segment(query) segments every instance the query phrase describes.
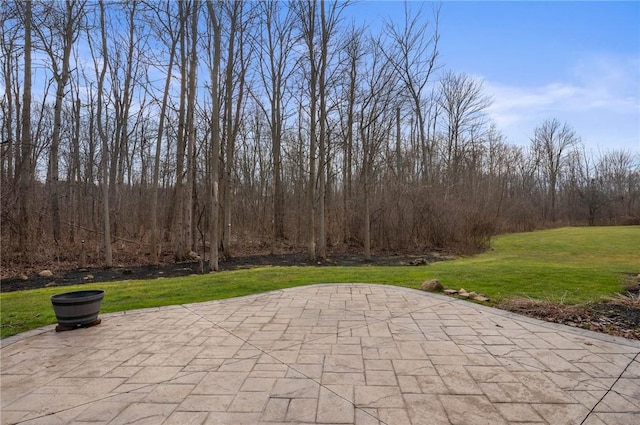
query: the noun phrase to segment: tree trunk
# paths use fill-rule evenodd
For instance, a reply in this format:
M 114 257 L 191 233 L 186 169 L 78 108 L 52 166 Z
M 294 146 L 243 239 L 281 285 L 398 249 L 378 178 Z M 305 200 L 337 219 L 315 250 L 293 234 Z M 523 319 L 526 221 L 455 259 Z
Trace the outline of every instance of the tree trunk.
M 223 232 L 223 252 L 226 257 L 232 257 L 231 238 L 231 229 L 232 225 L 231 221 L 232 199 L 233 171 L 233 166 L 235 146 L 235 140 L 237 133 L 237 128 L 234 122 L 233 105 L 233 87 L 234 89 L 233 73 L 235 64 L 236 44 L 236 36 L 238 32 L 238 19 L 242 6 L 242 2 L 233 2 L 230 6 L 230 21 L 225 78 L 225 109 L 226 139 L 224 181 Z M 240 108 L 241 99 L 239 99 L 238 108 Z M 242 92 L 237 95 L 242 97 Z M 236 117 L 236 122 L 240 117 Z
M 152 189 L 151 224 L 151 252 L 152 264 L 157 265 L 159 261 L 158 255 L 159 251 L 158 243 L 159 237 L 157 218 L 158 204 L 159 181 L 160 163 L 162 140 L 164 133 L 164 126 L 171 82 L 177 44 L 177 38 L 172 34 L 172 38 L 169 56 L 169 61 L 163 94 L 159 119 L 154 162 Z
M 32 20 L 32 1 L 28 0 L 24 2 L 25 10 L 25 26 L 24 30 L 25 36 L 24 63 L 23 96 L 22 107 L 21 156 L 18 166 L 19 185 L 19 222 L 18 226 L 19 240 L 19 251 L 25 253 L 29 252 L 29 235 L 30 231 L 29 210 L 29 198 L 31 190 L 32 172 L 32 162 L 31 158 L 32 152 L 31 113 L 31 91 L 32 87 L 31 68 L 32 62 L 31 57 L 32 47 L 31 32 Z
M 184 221 L 184 237 L 185 251 L 189 252 L 193 250 L 193 227 L 195 176 L 195 126 L 194 119 L 195 115 L 196 73 L 198 60 L 197 55 L 197 30 L 199 2 L 193 1 L 191 13 L 191 48 L 190 65 L 188 80 L 188 95 L 186 117 L 187 157 L 187 167 L 186 171 L 187 181 L 187 186 L 185 190 Z
M 72 141 L 71 168 L 69 182 L 70 194 L 69 199 L 72 204 L 71 221 L 71 225 L 69 231 L 69 241 L 74 244 L 77 238 L 82 216 L 82 206 L 83 192 L 80 188 L 81 177 L 80 166 L 81 166 L 80 155 L 81 108 L 81 104 L 78 94 L 73 106 L 74 120 L 74 129 Z
M 181 81 L 178 120 L 176 155 L 176 181 L 173 200 L 173 210 L 175 213 L 175 228 L 176 235 L 174 235 L 175 247 L 175 259 L 181 261 L 186 258 L 187 250 L 185 243 L 186 238 L 185 231 L 185 196 L 184 179 L 185 167 L 184 163 L 186 146 L 185 145 L 185 120 L 186 110 L 187 82 L 188 78 L 187 71 L 186 40 L 186 23 L 187 17 L 184 8 L 186 3 L 180 2 L 178 3 L 180 14 L 179 34 L 180 46 L 180 75 Z
M 320 65 L 318 81 L 319 103 L 319 154 L 318 173 L 319 177 L 318 210 L 318 256 L 322 259 L 326 259 L 326 241 L 327 237 L 326 232 L 326 175 L 325 168 L 327 164 L 327 155 L 326 124 L 327 118 L 326 95 L 326 74 L 328 50 L 329 33 L 325 13 L 325 0 L 320 0 L 320 7 L 321 29 L 321 48 Z
M 309 2 L 307 5 L 306 16 L 303 16 L 305 28 L 305 32 L 303 35 L 307 44 L 307 48 L 309 55 L 310 76 L 309 77 L 309 94 L 310 108 L 309 116 L 310 124 L 309 135 L 310 139 L 309 144 L 309 178 L 307 191 L 308 213 L 308 222 L 307 227 L 308 235 L 308 255 L 310 260 L 315 261 L 317 257 L 316 246 L 316 231 L 315 227 L 316 223 L 315 218 L 317 205 L 316 200 L 316 165 L 317 137 L 316 133 L 317 129 L 317 106 L 318 102 L 317 89 L 317 84 L 318 74 L 315 51 L 315 24 L 316 2 Z
M 396 177 L 399 183 L 403 181 L 402 164 L 401 135 L 401 114 L 400 107 L 397 107 L 396 110 Z
M 208 0 L 207 5 L 213 31 L 214 43 L 213 42 L 214 54 L 213 63 L 211 69 L 211 98 L 212 102 L 211 125 L 211 139 L 209 189 L 210 189 L 209 238 L 210 242 L 209 263 L 210 270 L 215 271 L 219 271 L 219 252 L 218 254 L 220 229 L 219 228 L 219 167 L 220 145 L 220 110 L 219 93 L 218 89 L 219 85 L 219 77 L 221 57 L 220 51 L 221 47 L 221 29 L 212 0 Z
M 363 185 L 364 207 L 364 223 L 363 227 L 364 235 L 364 259 L 368 262 L 371 258 L 371 246 L 370 201 L 370 183 L 369 185 L 370 177 L 370 150 L 369 146 L 370 142 L 364 129 L 361 129 L 361 138 L 363 146 Z
M 102 171 L 103 218 L 104 237 L 105 267 L 112 267 L 111 229 L 109 199 L 109 145 L 107 136 L 104 127 L 102 112 L 104 83 L 108 63 L 106 31 L 105 22 L 105 9 L 103 0 L 99 0 L 102 49 L 102 67 L 99 77 L 97 91 L 97 114 L 98 130 L 102 143 L 102 159 L 101 163 Z M 105 121 L 107 119 L 105 114 Z

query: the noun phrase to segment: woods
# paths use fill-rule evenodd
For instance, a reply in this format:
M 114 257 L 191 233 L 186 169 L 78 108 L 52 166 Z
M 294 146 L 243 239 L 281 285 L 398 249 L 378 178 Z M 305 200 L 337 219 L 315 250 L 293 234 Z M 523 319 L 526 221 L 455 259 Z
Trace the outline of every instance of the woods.
M 1 37 L 1 219 L 2 265 L 14 262 L 76 261 L 84 252 L 92 263 L 106 265 L 128 261 L 154 263 L 203 257 L 214 271 L 220 258 L 239 252 L 305 251 L 310 258 L 321 260 L 335 251 L 357 251 L 367 258 L 372 252 L 477 251 L 485 248 L 490 235 L 562 225 L 640 224 L 640 160 L 637 153 L 618 150 L 586 151 L 572 125 L 552 116 L 534 128 L 528 141 L 507 141 L 487 112 L 492 100 L 479 79 L 450 69 L 440 61 L 438 23 L 444 18 L 442 10 L 407 3 L 404 22 L 388 22 L 379 30 L 358 27 L 344 17 L 349 3 L 296 1 L 230 2 L 212 0 L 103 2 L 70 1 L 4 1 L 0 3 Z

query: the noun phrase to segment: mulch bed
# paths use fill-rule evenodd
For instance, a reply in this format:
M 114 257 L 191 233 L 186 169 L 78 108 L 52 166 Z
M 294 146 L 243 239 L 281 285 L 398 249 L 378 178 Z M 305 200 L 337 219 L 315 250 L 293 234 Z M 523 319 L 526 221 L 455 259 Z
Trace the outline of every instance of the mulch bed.
M 194 261 L 178 263 L 166 263 L 158 265 L 144 265 L 120 266 L 108 268 L 102 267 L 73 268 L 61 266 L 60 270 L 52 269 L 53 277 L 42 277 L 34 270 L 21 276 L 17 275 L 0 279 L 0 292 L 7 292 L 40 288 L 52 286 L 62 286 L 101 282 L 128 280 L 145 280 L 163 277 L 177 277 L 203 273 L 209 267 L 207 262 Z M 439 255 L 425 256 L 376 255 L 367 261 L 361 255 L 353 254 L 337 254 L 320 261 L 310 261 L 305 253 L 290 253 L 286 254 L 274 254 L 241 256 L 222 259 L 219 262 L 219 270 L 224 271 L 266 266 L 361 266 L 365 265 L 388 266 L 413 266 L 424 265 L 445 259 Z
M 630 339 L 640 340 L 640 299 L 637 293 L 630 292 L 626 297 L 622 296 L 601 302 L 582 305 L 565 305 L 526 299 L 519 299 L 501 303 L 497 307 L 509 311 L 543 320 L 622 337 Z

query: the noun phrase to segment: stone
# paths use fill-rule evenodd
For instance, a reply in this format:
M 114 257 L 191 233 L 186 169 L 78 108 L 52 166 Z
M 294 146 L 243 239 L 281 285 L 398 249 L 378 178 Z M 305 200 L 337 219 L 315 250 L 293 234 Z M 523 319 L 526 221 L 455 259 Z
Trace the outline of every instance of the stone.
M 57 283 L 54 281 L 48 283 L 44 286 L 46 287 L 50 287 L 57 286 Z
M 46 278 L 53 277 L 53 272 L 50 270 L 42 270 L 39 274 L 40 277 L 44 277 Z
M 458 294 L 458 291 L 453 289 L 445 289 L 444 292 L 447 295 L 454 295 Z
M 473 291 L 469 293 L 469 298 L 474 299 L 480 294 L 477 294 L 477 293 Z
M 477 295 L 474 299 L 474 300 L 483 302 L 487 302 L 491 300 L 490 299 L 486 297 L 481 295 Z
M 200 260 L 201 258 L 196 252 L 192 251 L 191 251 L 187 254 L 187 258 L 193 260 Z
M 86 275 L 83 279 L 86 280 L 90 280 L 94 278 L 94 276 L 90 274 Z
M 26 281 L 30 278 L 25 274 L 21 274 L 20 277 L 20 278 L 22 281 Z
M 459 290 L 458 295 L 458 296 L 462 298 L 467 299 L 469 298 L 469 293 L 465 292 L 460 292 Z
M 424 291 L 433 292 L 438 292 L 443 290 L 443 286 L 439 280 L 435 279 L 432 280 L 426 281 L 425 281 L 421 284 L 420 289 Z

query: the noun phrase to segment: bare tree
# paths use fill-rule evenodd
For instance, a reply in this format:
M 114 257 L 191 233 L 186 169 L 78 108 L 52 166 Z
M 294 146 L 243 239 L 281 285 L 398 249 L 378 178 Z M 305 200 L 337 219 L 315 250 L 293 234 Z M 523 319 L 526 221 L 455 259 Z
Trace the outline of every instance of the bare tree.
M 98 131 L 102 144 L 102 157 L 101 161 L 102 175 L 103 220 L 104 242 L 105 267 L 112 267 L 111 227 L 110 214 L 109 191 L 109 146 L 108 137 L 105 129 L 106 115 L 103 118 L 103 101 L 105 80 L 108 64 L 108 49 L 106 33 L 105 12 L 105 6 L 103 0 L 99 0 L 100 15 L 99 16 L 101 41 L 101 48 L 102 66 L 98 76 L 97 95 L 97 109 L 96 116 Z M 97 55 L 93 53 L 93 58 L 97 74 L 98 72 L 98 60 Z
M 110 182 L 111 224 L 113 234 L 115 238 L 121 235 L 128 214 L 124 211 L 122 198 L 127 190 L 125 186 L 125 176 L 131 177 L 127 170 L 126 164 L 131 162 L 133 155 L 131 143 L 137 140 L 131 140 L 130 134 L 133 130 L 131 125 L 133 100 L 137 82 L 140 78 L 140 69 L 143 63 L 140 52 L 136 47 L 141 43 L 137 21 L 140 3 L 137 0 L 124 4 L 122 8 L 109 7 L 112 14 L 107 25 L 113 24 L 113 19 L 122 19 L 123 33 L 109 33 L 108 41 L 112 41 L 108 64 L 110 88 L 109 98 L 113 105 L 113 127 L 110 139 L 110 153 L 109 176 Z
M 449 185 L 456 185 L 460 177 L 459 172 L 460 164 L 464 156 L 469 153 L 466 149 L 472 138 L 472 133 L 478 126 L 482 126 L 487 122 L 486 111 L 491 104 L 491 99 L 482 93 L 482 83 L 462 73 L 457 74 L 450 71 L 440 80 L 438 101 L 444 115 L 446 138 L 446 144 L 444 152 L 444 161 L 448 171 Z
M 540 165 L 547 182 L 547 188 L 550 205 L 551 222 L 556 222 L 556 202 L 557 184 L 565 163 L 567 154 L 569 150 L 578 144 L 580 140 L 573 129 L 567 123 L 561 124 L 556 118 L 546 120 L 534 130 L 534 136 L 531 140 L 533 150 L 537 156 Z
M 58 3 L 45 4 L 40 12 L 41 20 L 34 27 L 45 51 L 49 57 L 56 86 L 54 113 L 53 130 L 50 149 L 48 178 L 51 210 L 52 214 L 52 225 L 54 241 L 58 244 L 60 240 L 59 173 L 59 155 L 60 137 L 62 125 L 62 110 L 66 87 L 70 77 L 70 60 L 72 48 L 80 32 L 81 21 L 84 10 L 84 1 L 68 0 L 64 2 L 65 10 L 56 10 Z
M 343 222 L 343 242 L 347 243 L 350 238 L 350 229 L 349 222 L 353 191 L 353 171 L 354 130 L 356 101 L 359 69 L 362 57 L 364 56 L 363 29 L 352 28 L 349 33 L 345 44 L 346 60 L 346 79 L 347 83 L 345 89 L 346 113 L 340 115 L 341 119 L 344 115 L 347 121 L 343 124 L 344 130 L 342 175 L 343 185 L 342 192 L 343 196 L 342 200 Z
M 19 204 L 19 222 L 18 226 L 19 240 L 19 250 L 26 253 L 28 249 L 29 221 L 30 210 L 29 210 L 31 190 L 31 186 L 33 175 L 32 152 L 31 113 L 32 68 L 32 0 L 26 0 L 24 3 L 24 66 L 22 110 L 21 146 L 20 159 L 17 165 L 18 170 Z
M 428 139 L 428 119 L 426 115 L 431 109 L 427 103 L 429 99 L 429 83 L 434 72 L 438 68 L 439 44 L 439 34 L 438 30 L 440 9 L 436 8 L 433 15 L 433 22 L 424 19 L 422 8 L 415 12 L 409 8 L 407 0 L 404 4 L 404 21 L 401 26 L 391 21 L 386 24 L 384 30 L 390 41 L 390 46 L 381 49 L 393 67 L 397 77 L 402 83 L 404 88 L 403 93 L 409 100 L 412 112 L 415 116 L 422 156 L 423 177 L 427 178 L 431 172 L 429 168 L 433 158 L 433 150 Z
M 219 180 L 220 176 L 219 163 L 221 138 L 220 131 L 220 111 L 219 88 L 219 80 L 221 57 L 221 26 L 215 5 L 212 0 L 207 0 L 207 6 L 210 29 L 213 33 L 213 43 L 212 47 L 214 52 L 213 60 L 210 66 L 212 111 L 211 114 L 211 149 L 209 154 L 210 160 L 210 175 L 209 182 L 210 194 L 209 231 L 210 247 L 209 266 L 212 271 L 217 271 L 219 268 L 219 255 L 218 250 L 220 238 L 219 220 Z
M 190 2 L 178 2 L 178 36 L 180 72 L 180 84 L 178 112 L 177 118 L 175 183 L 170 213 L 176 226 L 173 236 L 175 247 L 174 257 L 180 261 L 187 259 L 194 246 L 195 225 L 194 216 L 195 166 L 195 143 L 196 133 L 195 121 L 196 103 L 196 85 L 198 70 L 197 42 L 198 36 L 198 11 L 201 4 L 196 0 Z
M 225 94 L 224 98 L 225 112 L 225 134 L 226 138 L 225 153 L 224 186 L 224 209 L 223 244 L 224 255 L 228 257 L 232 256 L 231 238 L 232 222 L 232 207 L 233 193 L 232 189 L 233 179 L 233 172 L 236 140 L 241 123 L 241 116 L 245 94 L 245 76 L 248 66 L 248 58 L 244 55 L 249 53 L 245 48 L 245 33 L 249 22 L 244 22 L 244 2 L 234 2 L 227 5 L 226 9 L 229 21 L 229 35 L 227 47 L 227 60 L 225 72 Z M 237 86 L 236 93 L 234 99 L 234 90 Z
M 327 79 L 327 73 L 330 57 L 330 42 L 336 32 L 341 13 L 346 3 L 341 5 L 337 2 L 331 2 L 329 10 L 325 9 L 325 0 L 320 0 L 320 53 L 318 71 L 318 93 L 319 101 L 318 110 L 319 132 L 319 150 L 318 175 L 319 179 L 318 188 L 318 256 L 323 259 L 327 257 L 326 246 L 327 236 L 326 225 L 327 220 L 326 213 L 327 179 L 329 159 L 328 150 L 329 139 L 327 130 L 328 112 L 327 99 L 329 89 Z
M 8 207 L 9 191 L 13 196 L 17 191 L 15 190 L 16 162 L 20 157 L 17 139 L 20 135 L 19 120 L 18 118 L 21 111 L 16 110 L 20 107 L 18 79 L 19 81 L 19 65 L 20 49 L 17 44 L 20 31 L 24 25 L 17 24 L 16 14 L 18 14 L 18 7 L 9 7 L 9 4 L 5 3 L 0 6 L 0 55 L 2 59 L 1 76 L 4 83 L 2 99 L 0 101 L 0 110 L 2 114 L 0 133 L 1 164 L 0 177 L 2 184 L 2 203 L 4 208 Z
M 364 248 L 364 258 L 369 261 L 371 254 L 371 204 L 372 188 L 374 181 L 375 166 L 384 145 L 389 140 L 394 119 L 394 95 L 397 95 L 397 86 L 394 79 L 395 75 L 392 64 L 387 58 L 379 44 L 370 41 L 371 51 L 360 92 L 359 130 L 362 147 L 362 177 L 364 204 L 363 218 Z
M 317 169 L 317 120 L 318 98 L 318 66 L 319 60 L 317 56 L 316 42 L 317 26 L 316 22 L 317 6 L 316 2 L 299 1 L 294 5 L 301 29 L 301 36 L 305 44 L 308 64 L 309 116 L 309 128 L 308 177 L 307 200 L 309 209 L 307 230 L 308 245 L 307 250 L 310 260 L 315 261 L 317 256 L 316 245 L 316 218 L 317 204 L 316 200 L 317 186 L 316 177 Z
M 261 100 L 259 95 L 255 96 L 257 102 L 268 119 L 271 139 L 273 168 L 273 243 L 285 238 L 284 225 L 284 187 L 282 179 L 282 147 L 283 129 L 285 118 L 287 82 L 294 68 L 290 64 L 293 50 L 296 39 L 293 35 L 293 20 L 294 16 L 289 7 L 284 12 L 280 1 L 271 0 L 261 3 L 260 15 L 264 23 L 264 28 L 260 35 L 260 40 L 258 48 L 258 72 L 268 103 L 268 107 Z
M 615 217 L 633 217 L 634 205 L 638 200 L 640 193 L 639 181 L 638 180 L 640 169 L 640 158 L 628 150 L 623 149 L 621 150 L 608 150 L 601 155 L 595 167 L 602 182 L 603 197 L 608 200 L 611 220 L 615 222 Z
M 185 129 L 186 133 L 187 148 L 186 152 L 187 160 L 187 186 L 185 191 L 186 197 L 184 204 L 184 237 L 185 235 L 184 245 L 188 251 L 192 251 L 194 247 L 194 207 L 195 175 L 195 146 L 196 134 L 195 120 L 196 98 L 196 90 L 198 59 L 198 51 L 197 47 L 198 33 L 198 16 L 200 4 L 197 0 L 194 0 L 189 12 L 191 21 L 190 40 L 191 44 L 189 50 L 190 55 L 189 60 L 188 91 Z
M 164 4 L 166 8 L 162 14 L 159 10 L 155 10 L 159 19 L 153 21 L 161 24 L 159 31 L 171 38 L 168 41 L 169 55 L 161 104 L 158 125 L 154 161 L 152 188 L 151 223 L 151 252 L 153 264 L 158 264 L 158 220 L 157 216 L 159 205 L 158 205 L 160 165 L 160 160 L 162 149 L 162 141 L 165 131 L 165 123 L 174 63 L 175 59 L 178 39 L 175 32 L 171 8 L 172 1 L 168 1 Z

